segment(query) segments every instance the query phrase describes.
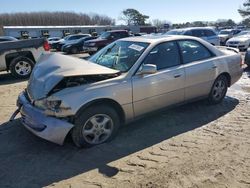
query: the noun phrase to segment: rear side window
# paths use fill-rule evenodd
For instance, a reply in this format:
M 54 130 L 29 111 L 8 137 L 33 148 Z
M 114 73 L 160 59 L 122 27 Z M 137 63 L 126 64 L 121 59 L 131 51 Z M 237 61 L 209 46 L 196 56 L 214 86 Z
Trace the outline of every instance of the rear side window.
M 175 66 L 180 65 L 180 57 L 178 47 L 176 43 L 177 42 L 164 42 L 166 43 L 162 43 L 153 48 L 145 59 L 144 62 L 144 64 L 153 64 L 157 66 L 157 70 L 159 70 Z
M 178 45 L 179 44 L 183 59 L 183 62 L 184 64 L 196 61 L 203 60 L 207 59 L 213 56 L 211 52 L 201 44 L 199 42 L 191 40 L 181 40 L 183 41 L 178 41 Z
M 185 31 L 184 35 L 191 36 L 193 36 L 193 34 L 191 30 L 186 30 L 188 31 Z
M 215 36 L 216 35 L 214 31 L 210 30 L 205 30 L 205 35 L 209 37 L 211 36 Z

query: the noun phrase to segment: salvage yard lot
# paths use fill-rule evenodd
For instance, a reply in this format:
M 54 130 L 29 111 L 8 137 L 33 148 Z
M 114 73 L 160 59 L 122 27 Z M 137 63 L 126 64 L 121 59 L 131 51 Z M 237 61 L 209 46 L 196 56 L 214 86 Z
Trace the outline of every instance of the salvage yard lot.
M 116 139 L 110 142 L 88 149 L 79 149 L 74 146 L 69 138 L 63 147 L 45 141 L 33 135 L 24 128 L 17 119 L 11 123 L 7 122 L 12 113 L 16 109 L 15 105 L 17 96 L 26 86 L 27 81 L 19 81 L 14 79 L 6 73 L 0 73 L 0 166 L 0 187 L 85 187 L 168 187 L 172 188 L 179 187 L 201 187 L 208 188 L 219 187 L 244 188 L 250 187 L 250 72 L 246 70 L 242 78 L 236 85 L 229 89 L 227 96 L 221 104 L 214 106 L 207 105 L 205 100 L 156 113 L 121 128 Z M 85 57 L 84 54 L 77 57 Z

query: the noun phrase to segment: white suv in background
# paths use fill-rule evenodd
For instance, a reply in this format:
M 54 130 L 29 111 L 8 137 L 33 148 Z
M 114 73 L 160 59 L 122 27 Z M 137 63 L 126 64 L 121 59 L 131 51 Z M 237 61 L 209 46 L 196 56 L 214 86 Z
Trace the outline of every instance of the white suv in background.
M 203 27 L 193 27 L 191 28 L 187 28 L 177 29 L 171 30 L 166 33 L 168 35 L 185 35 L 197 37 L 201 38 L 213 45 L 218 46 L 220 45 L 220 40 L 218 36 L 215 31 L 211 28 Z

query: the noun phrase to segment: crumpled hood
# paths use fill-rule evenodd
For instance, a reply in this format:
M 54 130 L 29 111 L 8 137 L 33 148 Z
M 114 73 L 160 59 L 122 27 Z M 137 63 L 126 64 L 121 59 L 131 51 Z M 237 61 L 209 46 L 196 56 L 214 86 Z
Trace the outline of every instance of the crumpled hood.
M 28 85 L 27 89 L 28 93 L 32 100 L 36 100 L 40 99 L 45 98 L 50 91 L 64 78 L 67 77 L 79 76 L 88 75 L 99 75 L 116 74 L 120 71 L 115 70 L 84 60 L 55 53 L 51 53 L 49 54 L 45 54 L 40 58 L 38 63 L 35 66 L 32 72 Z

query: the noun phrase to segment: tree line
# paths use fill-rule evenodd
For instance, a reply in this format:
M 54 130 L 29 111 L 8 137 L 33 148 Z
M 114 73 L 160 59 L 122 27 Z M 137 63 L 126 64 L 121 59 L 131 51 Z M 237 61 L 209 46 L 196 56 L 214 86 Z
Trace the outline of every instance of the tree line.
M 32 12 L 28 13 L 6 13 L 0 14 L 0 34 L 3 34 L 3 26 L 55 26 L 62 25 L 60 26 L 67 25 L 113 25 L 115 24 L 115 20 L 109 17 L 104 15 L 92 14 L 79 13 L 69 12 Z
M 0 35 L 3 34 L 3 26 L 40 26 L 73 25 L 115 25 L 115 21 L 116 20 L 104 15 L 92 14 L 79 13 L 69 12 L 31 12 L 29 13 L 6 13 L 0 14 Z M 200 21 L 190 22 L 175 24 L 170 24 L 170 22 L 163 20 L 155 19 L 151 21 L 147 21 L 150 17 L 141 13 L 135 9 L 129 8 L 122 11 L 122 15 L 119 19 L 124 21 L 128 25 L 151 25 L 155 26 L 160 30 L 166 22 L 173 27 L 171 28 L 196 27 L 212 26 L 219 27 L 232 27 L 237 24 L 231 19 L 225 20 L 218 20 L 215 22 L 208 22 Z M 238 9 L 239 14 L 245 19 L 240 23 L 249 27 L 250 27 L 250 0 L 246 0 L 242 8 Z

